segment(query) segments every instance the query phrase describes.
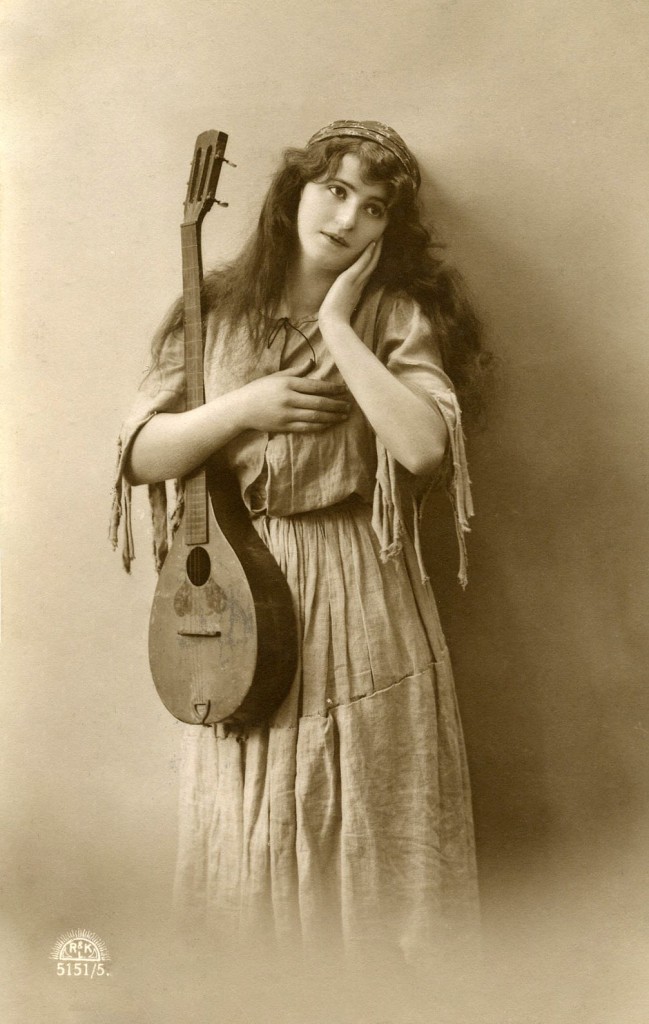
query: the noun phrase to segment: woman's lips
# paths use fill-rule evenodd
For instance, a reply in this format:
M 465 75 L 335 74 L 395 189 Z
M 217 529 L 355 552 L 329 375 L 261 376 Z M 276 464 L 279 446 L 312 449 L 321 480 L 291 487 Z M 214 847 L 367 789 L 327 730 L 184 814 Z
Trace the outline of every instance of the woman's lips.
M 341 247 L 349 247 L 349 243 L 345 239 L 340 236 L 326 232 L 321 232 L 324 236 L 326 238 L 333 243 Z

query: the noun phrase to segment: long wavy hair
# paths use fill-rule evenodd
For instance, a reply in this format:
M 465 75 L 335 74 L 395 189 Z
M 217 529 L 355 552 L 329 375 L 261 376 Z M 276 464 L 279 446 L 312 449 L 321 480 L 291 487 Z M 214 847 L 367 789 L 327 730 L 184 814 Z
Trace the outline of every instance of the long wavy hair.
M 232 326 L 246 325 L 252 345 L 263 344 L 269 321 L 281 302 L 286 276 L 297 245 L 297 212 L 304 184 L 336 175 L 344 154 L 351 153 L 359 157 L 361 175 L 368 184 L 381 183 L 387 187 L 389 214 L 380 259 L 368 287 L 386 286 L 389 291 L 405 293 L 416 300 L 433 324 L 445 370 L 454 384 L 464 411 L 474 420 L 482 417 L 493 355 L 485 348 L 482 325 L 469 298 L 461 275 L 443 259 L 444 247 L 423 224 L 413 181 L 398 160 L 387 150 L 375 142 L 357 138 L 332 138 L 303 149 L 287 148 L 263 203 L 256 229 L 238 256 L 228 264 L 207 272 L 203 282 L 202 307 L 205 315 L 217 307 L 221 318 Z M 153 341 L 153 360 L 157 362 L 166 338 L 183 326 L 182 297 L 174 304 Z

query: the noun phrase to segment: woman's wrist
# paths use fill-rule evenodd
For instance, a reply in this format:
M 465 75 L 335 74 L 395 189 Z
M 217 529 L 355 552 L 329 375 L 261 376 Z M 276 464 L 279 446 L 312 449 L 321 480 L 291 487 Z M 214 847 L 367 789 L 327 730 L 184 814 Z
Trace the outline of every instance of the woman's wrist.
M 319 329 L 326 341 L 326 336 L 333 333 L 351 329 L 351 318 L 347 317 L 343 314 L 334 312 L 319 316 Z
M 221 422 L 226 419 L 229 426 L 228 432 L 233 438 L 251 427 L 252 414 L 250 388 L 248 384 L 237 389 L 226 393 L 215 400 L 215 405 L 218 409 L 218 417 Z

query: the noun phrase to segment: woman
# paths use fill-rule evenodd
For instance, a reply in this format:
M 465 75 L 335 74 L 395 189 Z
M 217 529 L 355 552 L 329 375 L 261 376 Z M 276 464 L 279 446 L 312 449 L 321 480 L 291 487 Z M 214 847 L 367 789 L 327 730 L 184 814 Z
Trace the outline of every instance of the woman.
M 317 132 L 303 149 L 289 150 L 268 192 L 256 232 L 237 260 L 206 277 L 205 405 L 185 412 L 181 304 L 175 306 L 154 342 L 154 361 L 122 434 L 113 530 L 114 542 L 121 508 L 128 510 L 129 484 L 152 485 L 157 560 L 167 551 L 163 492 L 156 482 L 182 477 L 221 449 L 235 474 L 256 529 L 285 573 L 293 596 L 300 642 L 300 664 L 291 692 L 268 723 L 242 732 L 184 726 L 176 903 L 191 915 L 257 929 L 264 918 L 276 937 L 315 942 L 341 935 L 347 951 L 384 942 L 411 961 L 447 943 L 475 922 L 476 891 L 473 831 L 466 764 L 449 659 L 419 547 L 420 508 L 431 485 L 445 478 L 453 501 L 460 548 L 460 580 L 466 582 L 464 536 L 472 510 L 457 392 L 474 405 L 485 358 L 478 325 L 456 276 L 434 253 L 416 207 L 420 176 L 415 159 L 395 130 L 376 122 L 336 121 Z M 127 521 L 125 557 L 127 568 L 133 553 Z

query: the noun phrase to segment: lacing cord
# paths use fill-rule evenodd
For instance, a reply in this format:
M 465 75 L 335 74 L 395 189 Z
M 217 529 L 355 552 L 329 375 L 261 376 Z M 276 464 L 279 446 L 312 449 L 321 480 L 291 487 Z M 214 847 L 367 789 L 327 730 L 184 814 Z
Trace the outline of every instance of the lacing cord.
M 315 351 L 309 339 L 303 331 L 292 323 L 288 317 L 281 317 L 269 333 L 267 340 L 267 347 L 269 350 L 282 328 L 288 332 L 289 328 L 298 333 L 306 342 L 311 352 L 314 365 L 318 364 L 317 363 Z

